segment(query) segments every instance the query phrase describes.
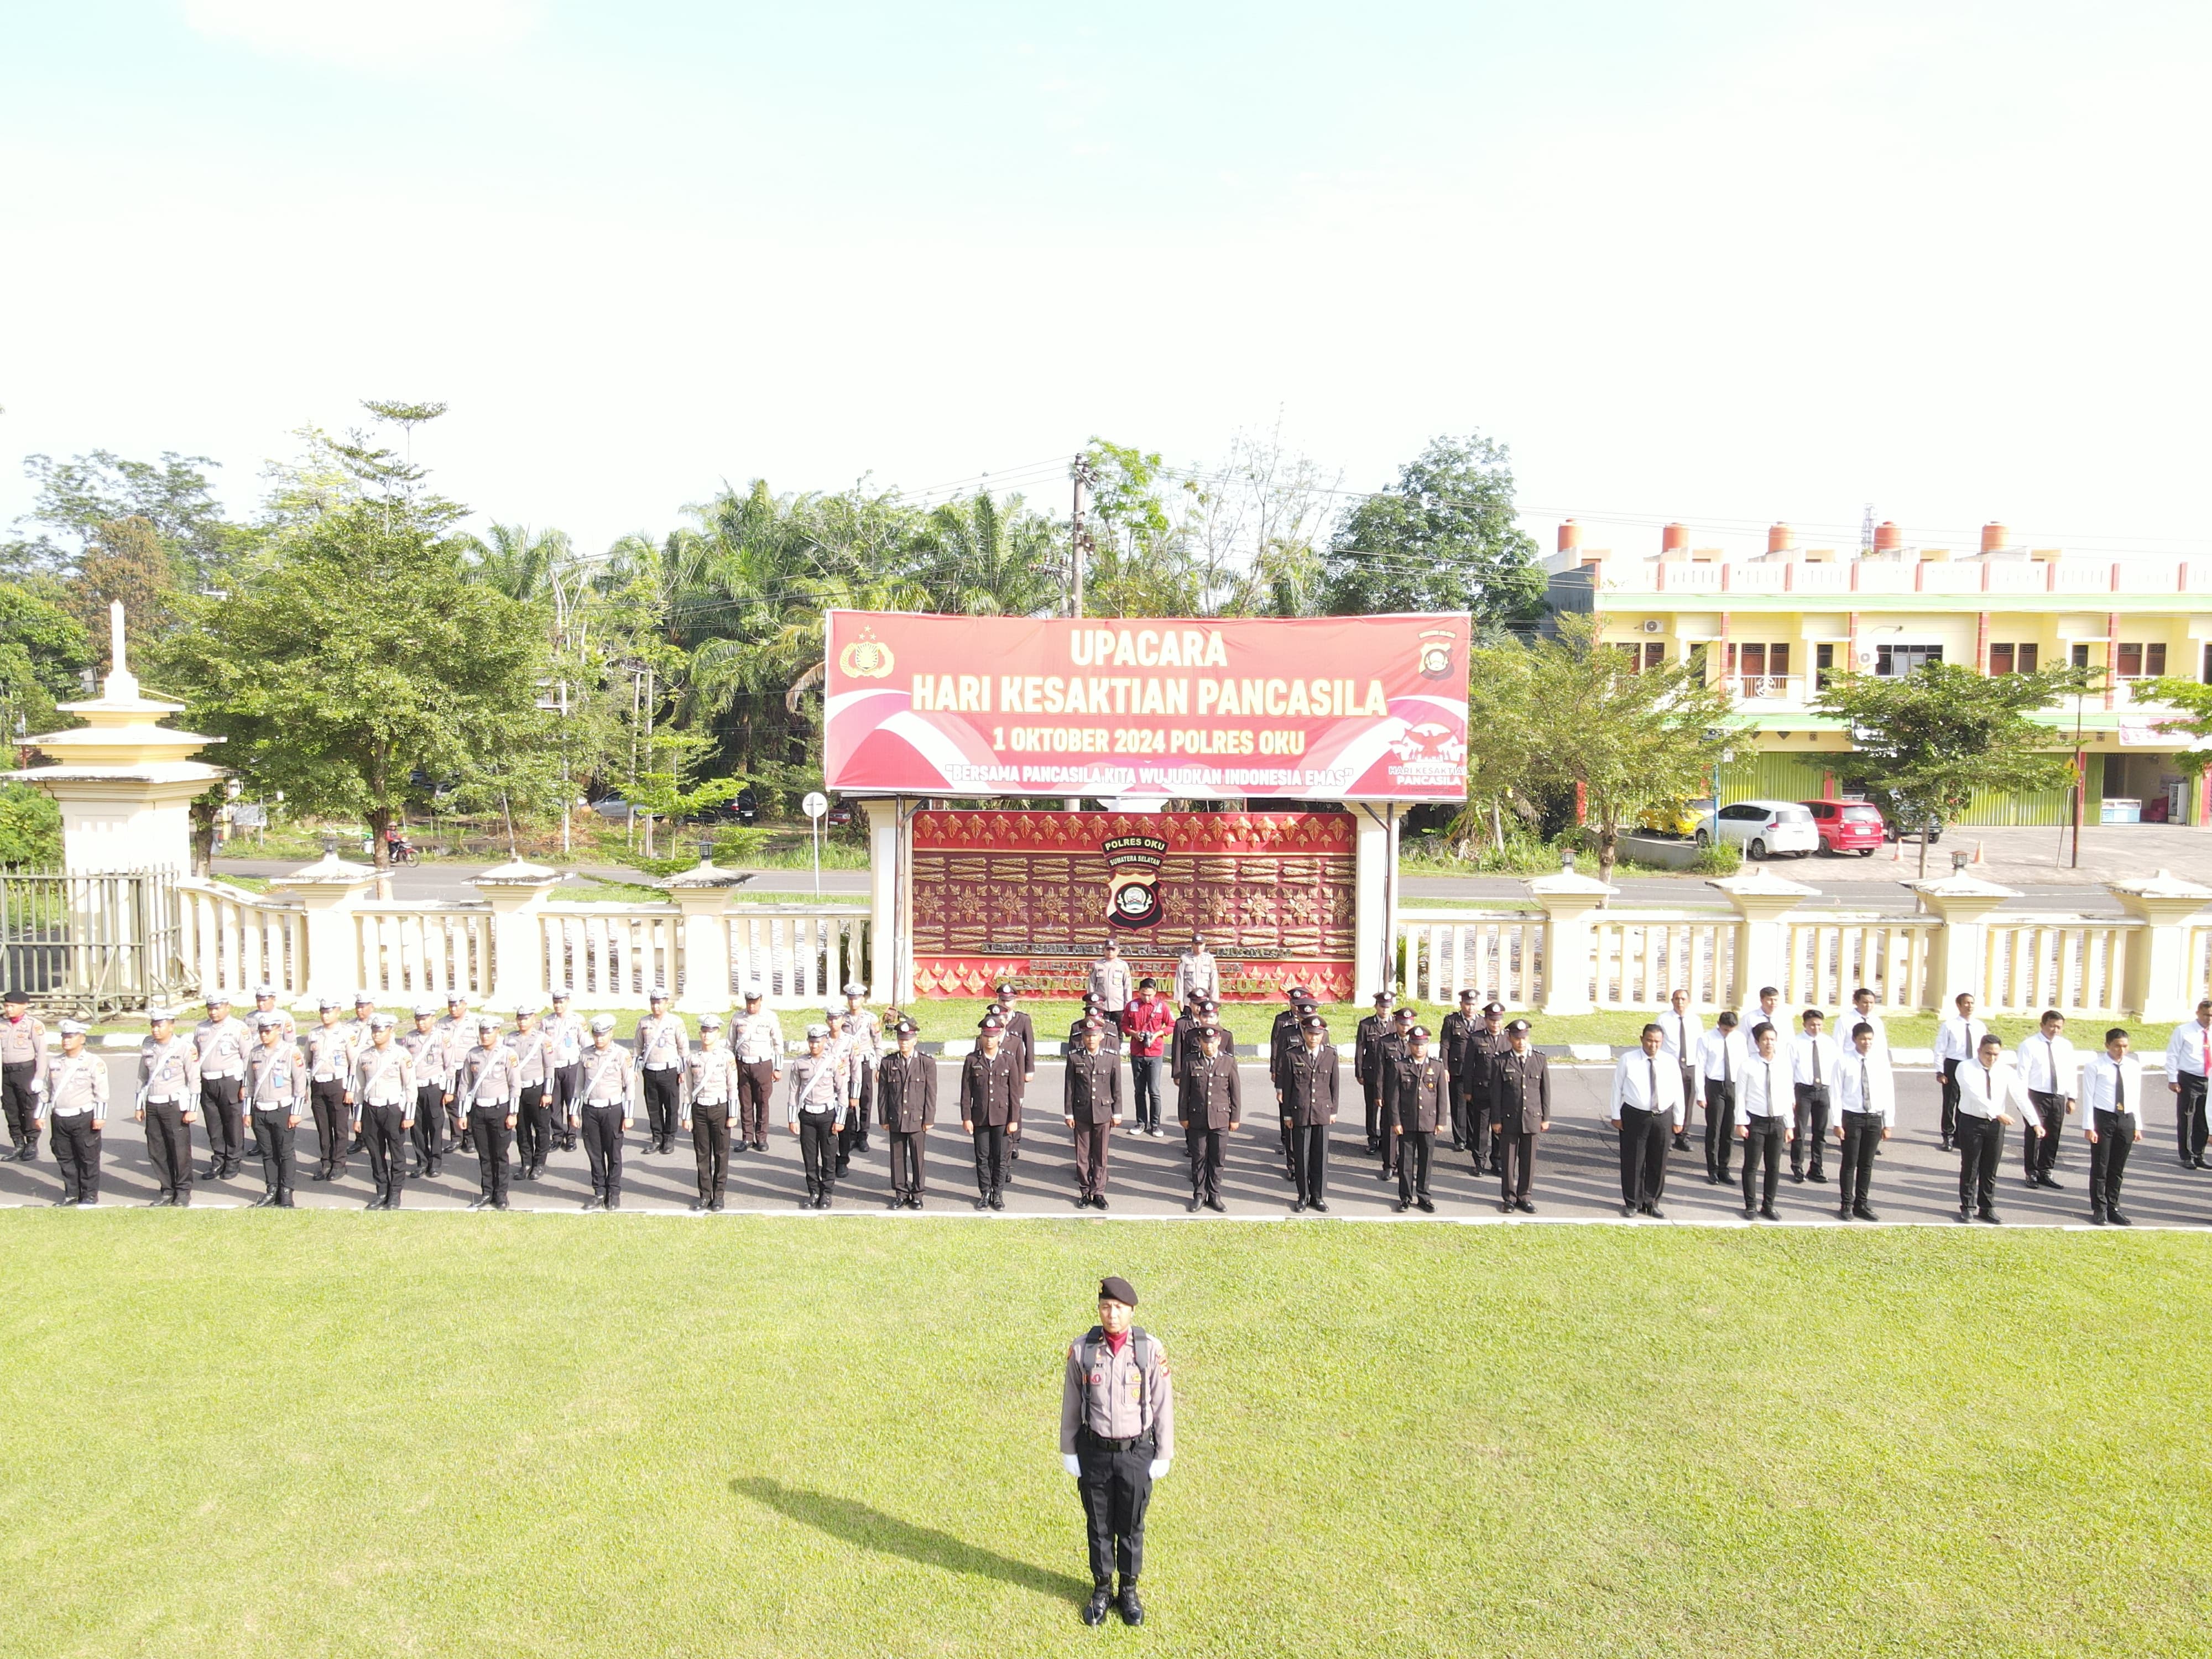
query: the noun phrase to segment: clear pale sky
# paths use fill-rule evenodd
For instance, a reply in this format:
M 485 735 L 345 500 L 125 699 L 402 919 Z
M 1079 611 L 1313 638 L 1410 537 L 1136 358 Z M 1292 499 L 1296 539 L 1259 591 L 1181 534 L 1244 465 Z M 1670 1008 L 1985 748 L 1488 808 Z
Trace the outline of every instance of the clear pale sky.
M 1666 516 L 1731 541 L 1778 517 L 1851 542 L 1865 501 L 1926 540 L 1962 539 L 1992 516 L 2040 544 L 2212 550 L 2205 491 L 2210 7 L 2201 4 L 1713 4 L 917 6 L 563 3 L 557 0 L 12 0 L 0 33 L 0 520 L 28 503 L 15 459 L 30 451 L 204 452 L 237 509 L 301 422 L 343 428 L 361 396 L 450 401 L 419 451 L 447 491 L 499 518 L 566 527 L 590 549 L 629 529 L 662 531 L 723 479 L 835 489 L 862 473 L 914 490 L 1033 465 L 1045 505 L 1064 507 L 1064 458 L 1092 434 L 1212 461 L 1238 429 L 1273 426 L 1355 489 L 1376 489 L 1433 433 L 1480 429 L 1511 444 L 1533 532 L 1577 514 L 1592 544 L 1652 547 Z

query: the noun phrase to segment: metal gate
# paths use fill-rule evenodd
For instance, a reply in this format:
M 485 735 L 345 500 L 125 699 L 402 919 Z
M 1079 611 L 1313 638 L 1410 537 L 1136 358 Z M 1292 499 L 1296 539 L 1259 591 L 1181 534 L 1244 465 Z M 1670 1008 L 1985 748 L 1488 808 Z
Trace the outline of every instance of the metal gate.
M 76 874 L 52 871 L 0 870 L 0 990 L 21 988 L 36 1006 L 97 1020 L 186 993 L 192 982 L 179 949 L 179 900 L 173 874 L 163 871 Z

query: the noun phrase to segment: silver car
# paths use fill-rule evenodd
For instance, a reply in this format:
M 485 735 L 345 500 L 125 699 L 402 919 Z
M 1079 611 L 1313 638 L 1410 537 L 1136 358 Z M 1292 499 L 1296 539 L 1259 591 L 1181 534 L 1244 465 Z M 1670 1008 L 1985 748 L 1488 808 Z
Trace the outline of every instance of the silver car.
M 1784 854 L 1808 856 L 1820 849 L 1819 830 L 1812 814 L 1801 803 L 1754 799 L 1723 806 L 1708 818 L 1707 827 L 1699 830 L 1697 839 L 1701 847 L 1717 841 L 1739 846 L 1752 860 L 1762 860 L 1771 855 Z

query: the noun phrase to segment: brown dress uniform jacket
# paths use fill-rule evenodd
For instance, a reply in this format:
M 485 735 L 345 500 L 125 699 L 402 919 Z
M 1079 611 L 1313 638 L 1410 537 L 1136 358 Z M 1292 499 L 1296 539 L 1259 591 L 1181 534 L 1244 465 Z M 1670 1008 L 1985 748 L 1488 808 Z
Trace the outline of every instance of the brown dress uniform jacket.
M 1341 1065 L 1339 1054 L 1325 1042 L 1317 1051 L 1309 1052 L 1302 1042 L 1285 1055 L 1280 1068 L 1279 1081 L 1282 1094 L 1280 1115 L 1291 1119 L 1295 1127 L 1307 1128 L 1328 1125 L 1338 1110 Z
M 1073 1116 L 1079 1127 L 1092 1127 L 1121 1115 L 1121 1075 L 1116 1057 L 1102 1048 L 1095 1054 L 1079 1048 L 1064 1057 L 1064 1115 Z
M 1400 1123 L 1408 1131 L 1431 1133 L 1449 1126 L 1449 1076 L 1443 1061 L 1433 1054 L 1417 1060 L 1408 1054 L 1397 1061 L 1394 1097 Z
M 1479 1108 L 1488 1109 L 1491 1105 L 1496 1060 L 1509 1049 L 1509 1040 L 1502 1031 L 1492 1033 L 1485 1026 L 1477 1026 L 1470 1035 L 1464 1046 L 1460 1064 L 1460 1073 L 1466 1085 L 1471 1103 Z
M 1191 1062 L 1188 1091 L 1188 1119 L 1209 1130 L 1226 1130 L 1240 1126 L 1242 1116 L 1241 1086 L 1237 1063 L 1231 1055 L 1220 1054 L 1209 1057 L 1201 1054 Z
M 878 1099 L 882 1121 L 885 1127 L 903 1133 L 915 1133 L 933 1127 L 937 1120 L 938 1063 L 934 1058 L 917 1052 L 909 1056 L 893 1050 L 880 1061 L 878 1074 Z
M 1123 1043 L 1117 1020 L 1101 1014 L 1105 1020 L 1105 1028 L 1102 1034 L 1101 1051 L 1118 1057 L 1122 1052 Z M 1088 1018 L 1079 1018 L 1072 1024 L 1063 1047 L 1064 1054 L 1071 1055 L 1080 1050 Z
M 1455 1010 L 1444 1017 L 1439 1027 L 1440 1055 L 1445 1066 L 1448 1078 L 1464 1081 L 1466 1048 L 1477 1030 L 1482 1028 L 1480 1016 L 1465 1015 Z
M 960 1087 L 960 1114 L 962 1121 L 976 1125 L 1006 1126 L 1019 1122 L 1021 1075 L 1016 1058 L 1002 1047 L 996 1055 L 987 1056 L 979 1048 L 963 1060 Z
M 1508 1050 L 1497 1056 L 1492 1069 L 1492 1106 L 1502 1127 L 1510 1131 L 1534 1132 L 1549 1120 L 1548 1058 L 1533 1048 L 1518 1056 Z

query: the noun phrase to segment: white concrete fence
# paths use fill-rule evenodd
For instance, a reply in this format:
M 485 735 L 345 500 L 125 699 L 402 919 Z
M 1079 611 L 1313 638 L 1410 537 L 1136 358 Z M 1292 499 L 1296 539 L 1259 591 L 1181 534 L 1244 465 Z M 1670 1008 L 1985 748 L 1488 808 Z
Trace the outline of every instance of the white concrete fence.
M 1573 873 L 1528 883 L 1536 909 L 1433 909 L 1403 913 L 1395 921 L 1401 994 L 1449 1004 L 1463 988 L 1548 1016 L 1663 1006 L 1680 986 L 1699 1010 L 1743 1006 L 1766 983 L 1779 987 L 1784 1006 L 1840 1008 L 1863 985 L 1887 1011 L 1938 1010 L 1966 989 L 1991 1013 L 2032 1013 L 2049 1006 L 2159 1020 L 2183 1018 L 2212 987 L 2212 891 L 2166 875 L 2111 885 L 2126 915 L 2095 918 L 1998 909 L 2012 891 L 1966 876 L 1916 884 L 1925 914 L 1899 916 L 1804 908 L 1818 890 L 1762 872 L 1707 884 L 1727 898 L 1729 909 L 1611 906 L 1616 890 Z M 265 981 L 294 1003 L 368 990 L 386 1005 L 463 993 L 477 1005 L 509 1006 L 566 989 L 578 1008 L 640 1006 L 653 985 L 669 986 L 686 1012 L 725 1011 L 757 986 L 773 1006 L 819 1005 L 854 980 L 886 1000 L 890 968 L 866 905 L 732 902 L 739 878 L 706 866 L 663 884 L 670 897 L 656 903 L 580 902 L 556 896 L 557 872 L 513 864 L 477 878 L 478 901 L 392 902 L 367 897 L 372 871 L 329 857 L 257 895 L 214 881 L 181 881 L 180 952 L 204 985 L 244 993 Z

